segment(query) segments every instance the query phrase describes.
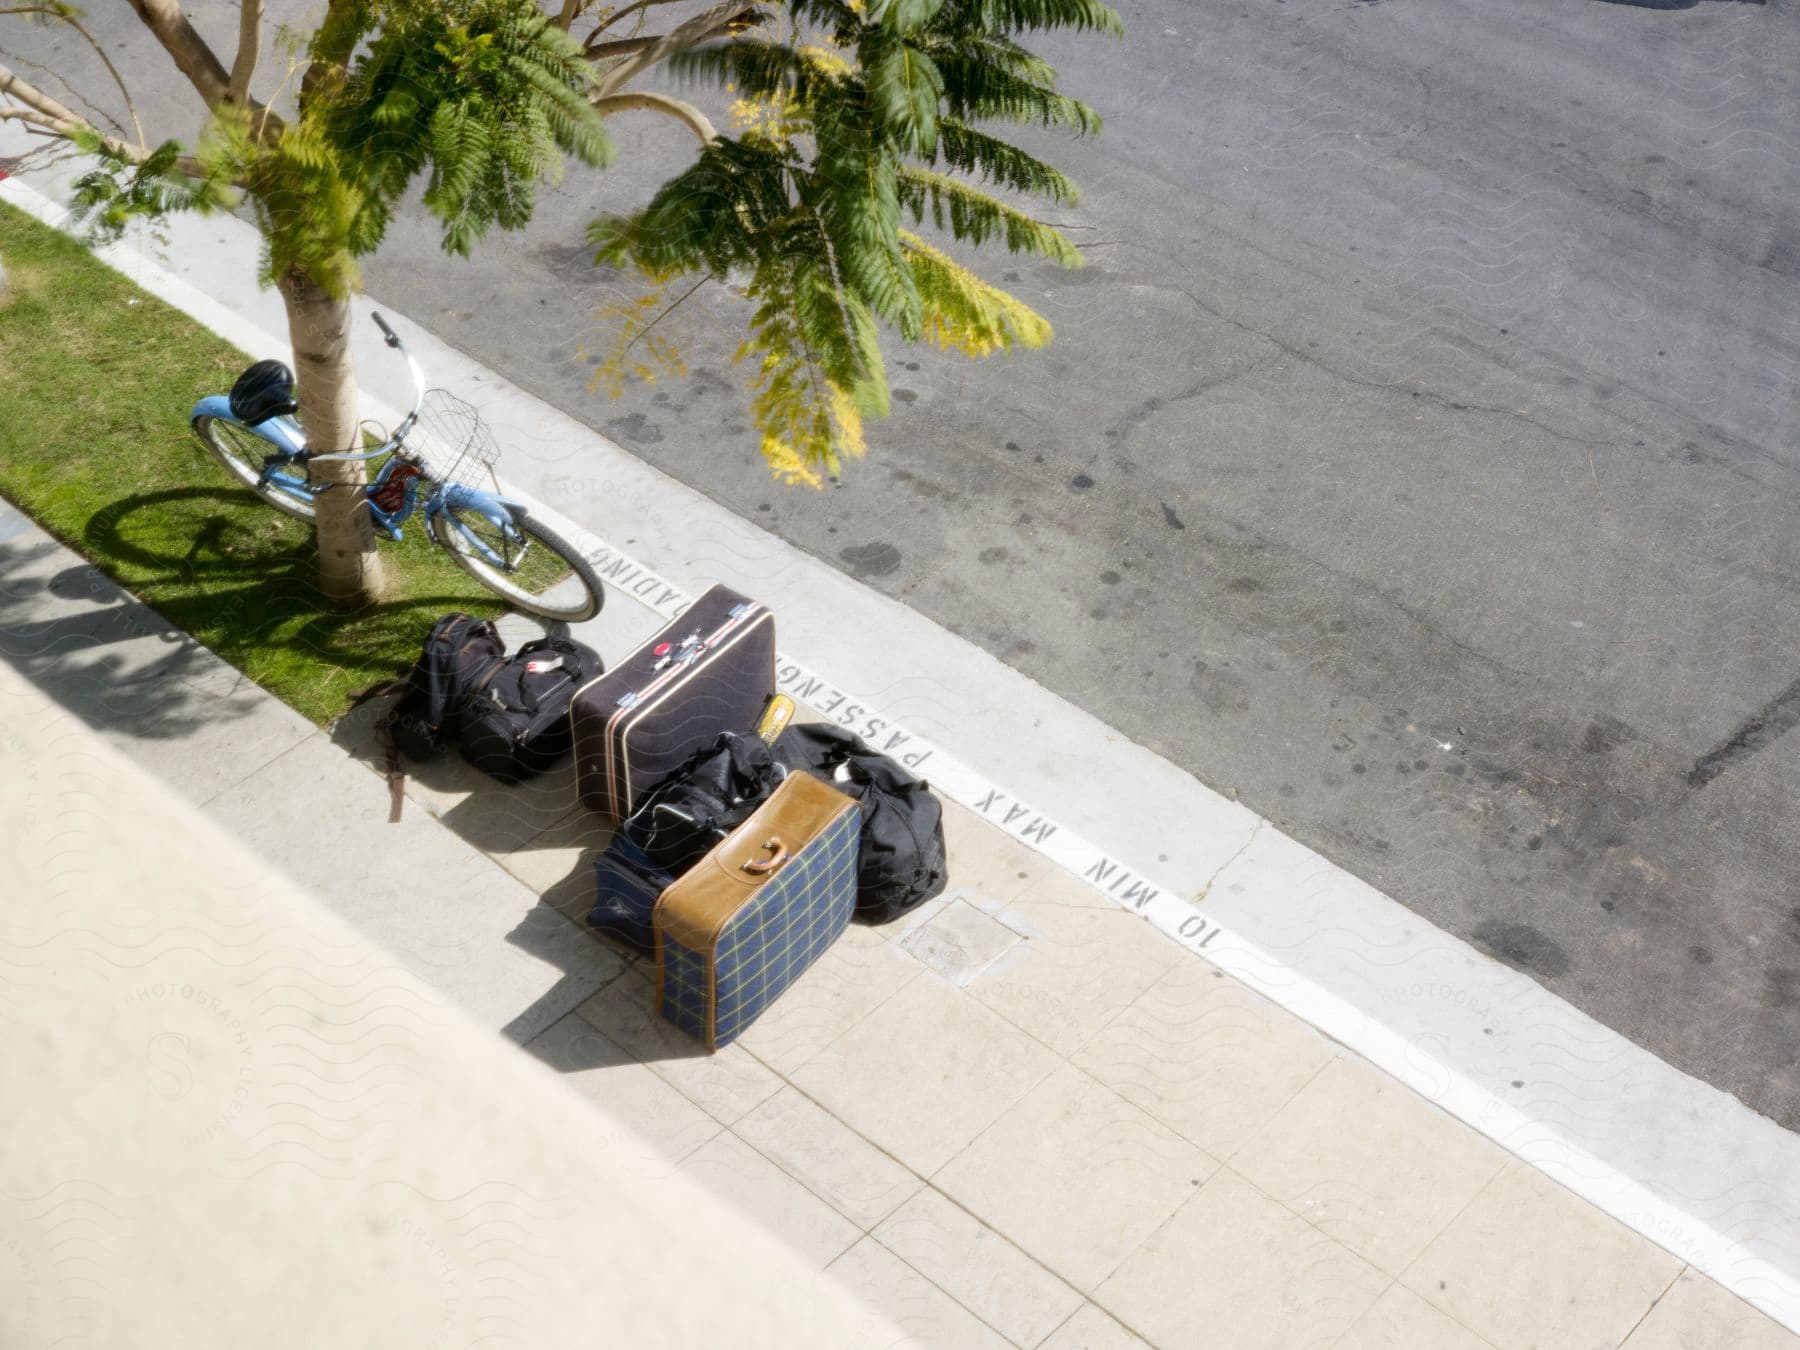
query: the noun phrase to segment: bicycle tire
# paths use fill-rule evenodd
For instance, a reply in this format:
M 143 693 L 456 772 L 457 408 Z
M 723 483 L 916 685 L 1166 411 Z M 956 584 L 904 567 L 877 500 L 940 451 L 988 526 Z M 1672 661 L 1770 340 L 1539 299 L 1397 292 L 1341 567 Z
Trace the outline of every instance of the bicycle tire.
M 604 606 L 604 587 L 593 567 L 571 544 L 534 517 L 517 510 L 511 515 L 515 529 L 527 537 L 536 550 L 562 564 L 562 569 L 540 568 L 526 575 L 499 568 L 471 550 L 452 524 L 433 522 L 433 538 L 465 572 L 519 610 L 547 620 L 576 623 L 595 617 Z M 447 508 L 445 512 L 501 553 L 510 552 L 510 543 L 484 514 L 465 508 Z M 555 599 L 546 598 L 553 591 Z
M 242 423 L 202 413 L 192 419 L 191 426 L 198 439 L 239 483 L 279 511 L 302 520 L 314 520 L 315 510 L 312 501 L 303 501 L 263 479 L 263 459 L 274 445 Z M 296 483 L 307 483 L 305 466 L 295 464 L 276 470 L 287 480 Z

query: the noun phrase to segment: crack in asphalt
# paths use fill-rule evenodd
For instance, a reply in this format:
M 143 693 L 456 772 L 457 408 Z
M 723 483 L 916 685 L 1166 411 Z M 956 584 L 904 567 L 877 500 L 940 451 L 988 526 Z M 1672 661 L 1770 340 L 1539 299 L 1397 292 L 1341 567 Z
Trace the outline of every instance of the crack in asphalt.
M 1754 715 L 1741 724 L 1728 739 L 1698 759 L 1685 777 L 1688 787 L 1698 790 L 1705 787 L 1735 762 L 1754 756 L 1800 723 L 1800 679 L 1797 679 Z
M 1526 424 L 1561 442 L 1589 447 L 1630 448 L 1634 443 L 1625 439 L 1612 440 L 1578 435 L 1560 430 L 1510 407 L 1461 403 L 1430 390 L 1355 376 L 1331 365 L 1317 356 L 1243 320 L 1225 314 L 1185 287 L 1174 283 L 1165 283 L 1169 289 L 1182 295 L 1203 312 L 1235 329 L 1271 343 L 1281 351 L 1341 382 L 1394 395 L 1410 395 L 1449 411 L 1503 416 Z
M 1185 285 L 1163 278 L 1156 284 L 1189 300 L 1197 309 L 1236 330 L 1269 342 L 1288 354 L 1345 383 L 1393 394 L 1412 393 L 1449 411 L 1469 411 L 1506 415 L 1526 423 L 1565 443 L 1621 449 L 1637 448 L 1636 439 L 1648 440 L 1659 433 L 1657 427 L 1630 417 L 1617 407 L 1608 410 L 1609 417 L 1640 429 L 1641 437 L 1630 440 L 1587 438 L 1564 432 L 1514 409 L 1462 404 L 1426 389 L 1409 390 L 1406 386 L 1358 377 L 1337 368 L 1318 356 L 1250 323 L 1221 311 Z M 1749 471 L 1744 459 L 1775 468 L 1790 476 L 1800 476 L 1800 464 L 1783 459 L 1780 454 L 1679 408 L 1631 381 L 1615 380 L 1618 386 L 1667 418 L 1737 453 L 1721 466 L 1732 475 L 1763 489 L 1769 485 Z M 1325 280 L 1318 272 L 1249 238 L 1227 231 L 1234 243 L 1274 264 L 1317 281 Z M 1494 354 L 1459 332 L 1445 331 L 1443 337 L 1522 379 L 1530 379 L 1496 361 Z M 1563 367 L 1567 373 L 1587 378 L 1586 369 Z M 1175 259 L 1155 254 L 1157 263 L 1165 268 Z M 1541 358 L 1560 367 L 1556 358 L 1540 351 Z M 1122 239 L 1125 248 L 1143 247 Z
M 1209 392 L 1254 374 L 1280 361 L 1283 355 L 1281 343 L 1257 333 L 1277 349 L 1238 369 L 1207 377 L 1175 394 L 1147 398 L 1106 431 L 1106 438 L 1116 444 L 1121 443 L 1144 422 L 1165 409 L 1201 396 Z

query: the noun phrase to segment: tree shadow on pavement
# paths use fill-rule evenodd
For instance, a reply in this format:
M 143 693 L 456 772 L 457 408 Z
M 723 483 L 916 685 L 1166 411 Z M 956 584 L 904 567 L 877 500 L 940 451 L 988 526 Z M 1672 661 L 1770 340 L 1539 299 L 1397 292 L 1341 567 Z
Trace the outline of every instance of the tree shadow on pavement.
M 0 656 L 59 704 L 95 728 L 147 738 L 170 739 L 190 734 L 205 719 L 236 714 L 218 707 L 217 693 L 208 691 L 216 666 L 190 637 L 86 563 L 69 564 L 66 552 L 42 535 L 0 541 Z
M 351 691 L 404 674 L 434 620 L 448 610 L 499 606 L 421 540 L 389 545 L 394 593 L 381 602 L 339 608 L 326 600 L 316 584 L 316 550 L 306 526 L 278 514 L 241 489 L 182 487 L 128 496 L 91 516 L 83 532 L 83 551 L 172 623 L 313 721 L 323 724 L 342 711 Z

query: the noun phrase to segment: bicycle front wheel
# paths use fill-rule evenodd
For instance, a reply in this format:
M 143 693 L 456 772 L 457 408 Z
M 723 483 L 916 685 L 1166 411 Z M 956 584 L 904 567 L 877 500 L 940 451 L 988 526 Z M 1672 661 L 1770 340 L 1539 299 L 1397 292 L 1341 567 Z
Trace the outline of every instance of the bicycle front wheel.
M 446 507 L 433 524 L 436 539 L 466 572 L 519 610 L 550 620 L 574 623 L 595 617 L 604 603 L 604 588 L 593 568 L 574 547 L 547 526 L 521 511 L 514 511 L 499 523 L 471 506 Z
M 300 519 L 314 519 L 315 509 L 304 465 L 291 462 L 274 466 L 265 476 L 265 460 L 276 451 L 274 445 L 241 423 L 205 414 L 193 418 L 191 425 L 197 437 L 234 478 L 276 509 Z

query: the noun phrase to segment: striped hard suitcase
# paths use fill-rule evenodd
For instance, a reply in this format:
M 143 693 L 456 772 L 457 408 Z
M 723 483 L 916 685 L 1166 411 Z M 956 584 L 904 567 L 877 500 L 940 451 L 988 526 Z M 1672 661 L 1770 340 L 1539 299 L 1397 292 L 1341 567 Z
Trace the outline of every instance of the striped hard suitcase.
M 619 664 L 575 693 L 570 709 L 579 797 L 584 804 L 620 823 L 634 811 L 640 799 L 724 731 L 750 733 L 776 689 L 774 618 L 767 608 L 723 586 L 715 586 Z
M 716 1051 L 739 1036 L 848 927 L 855 903 L 860 809 L 855 801 L 810 774 L 794 774 L 743 824 L 662 893 L 653 914 L 657 964 L 656 1001 L 663 1016 Z

